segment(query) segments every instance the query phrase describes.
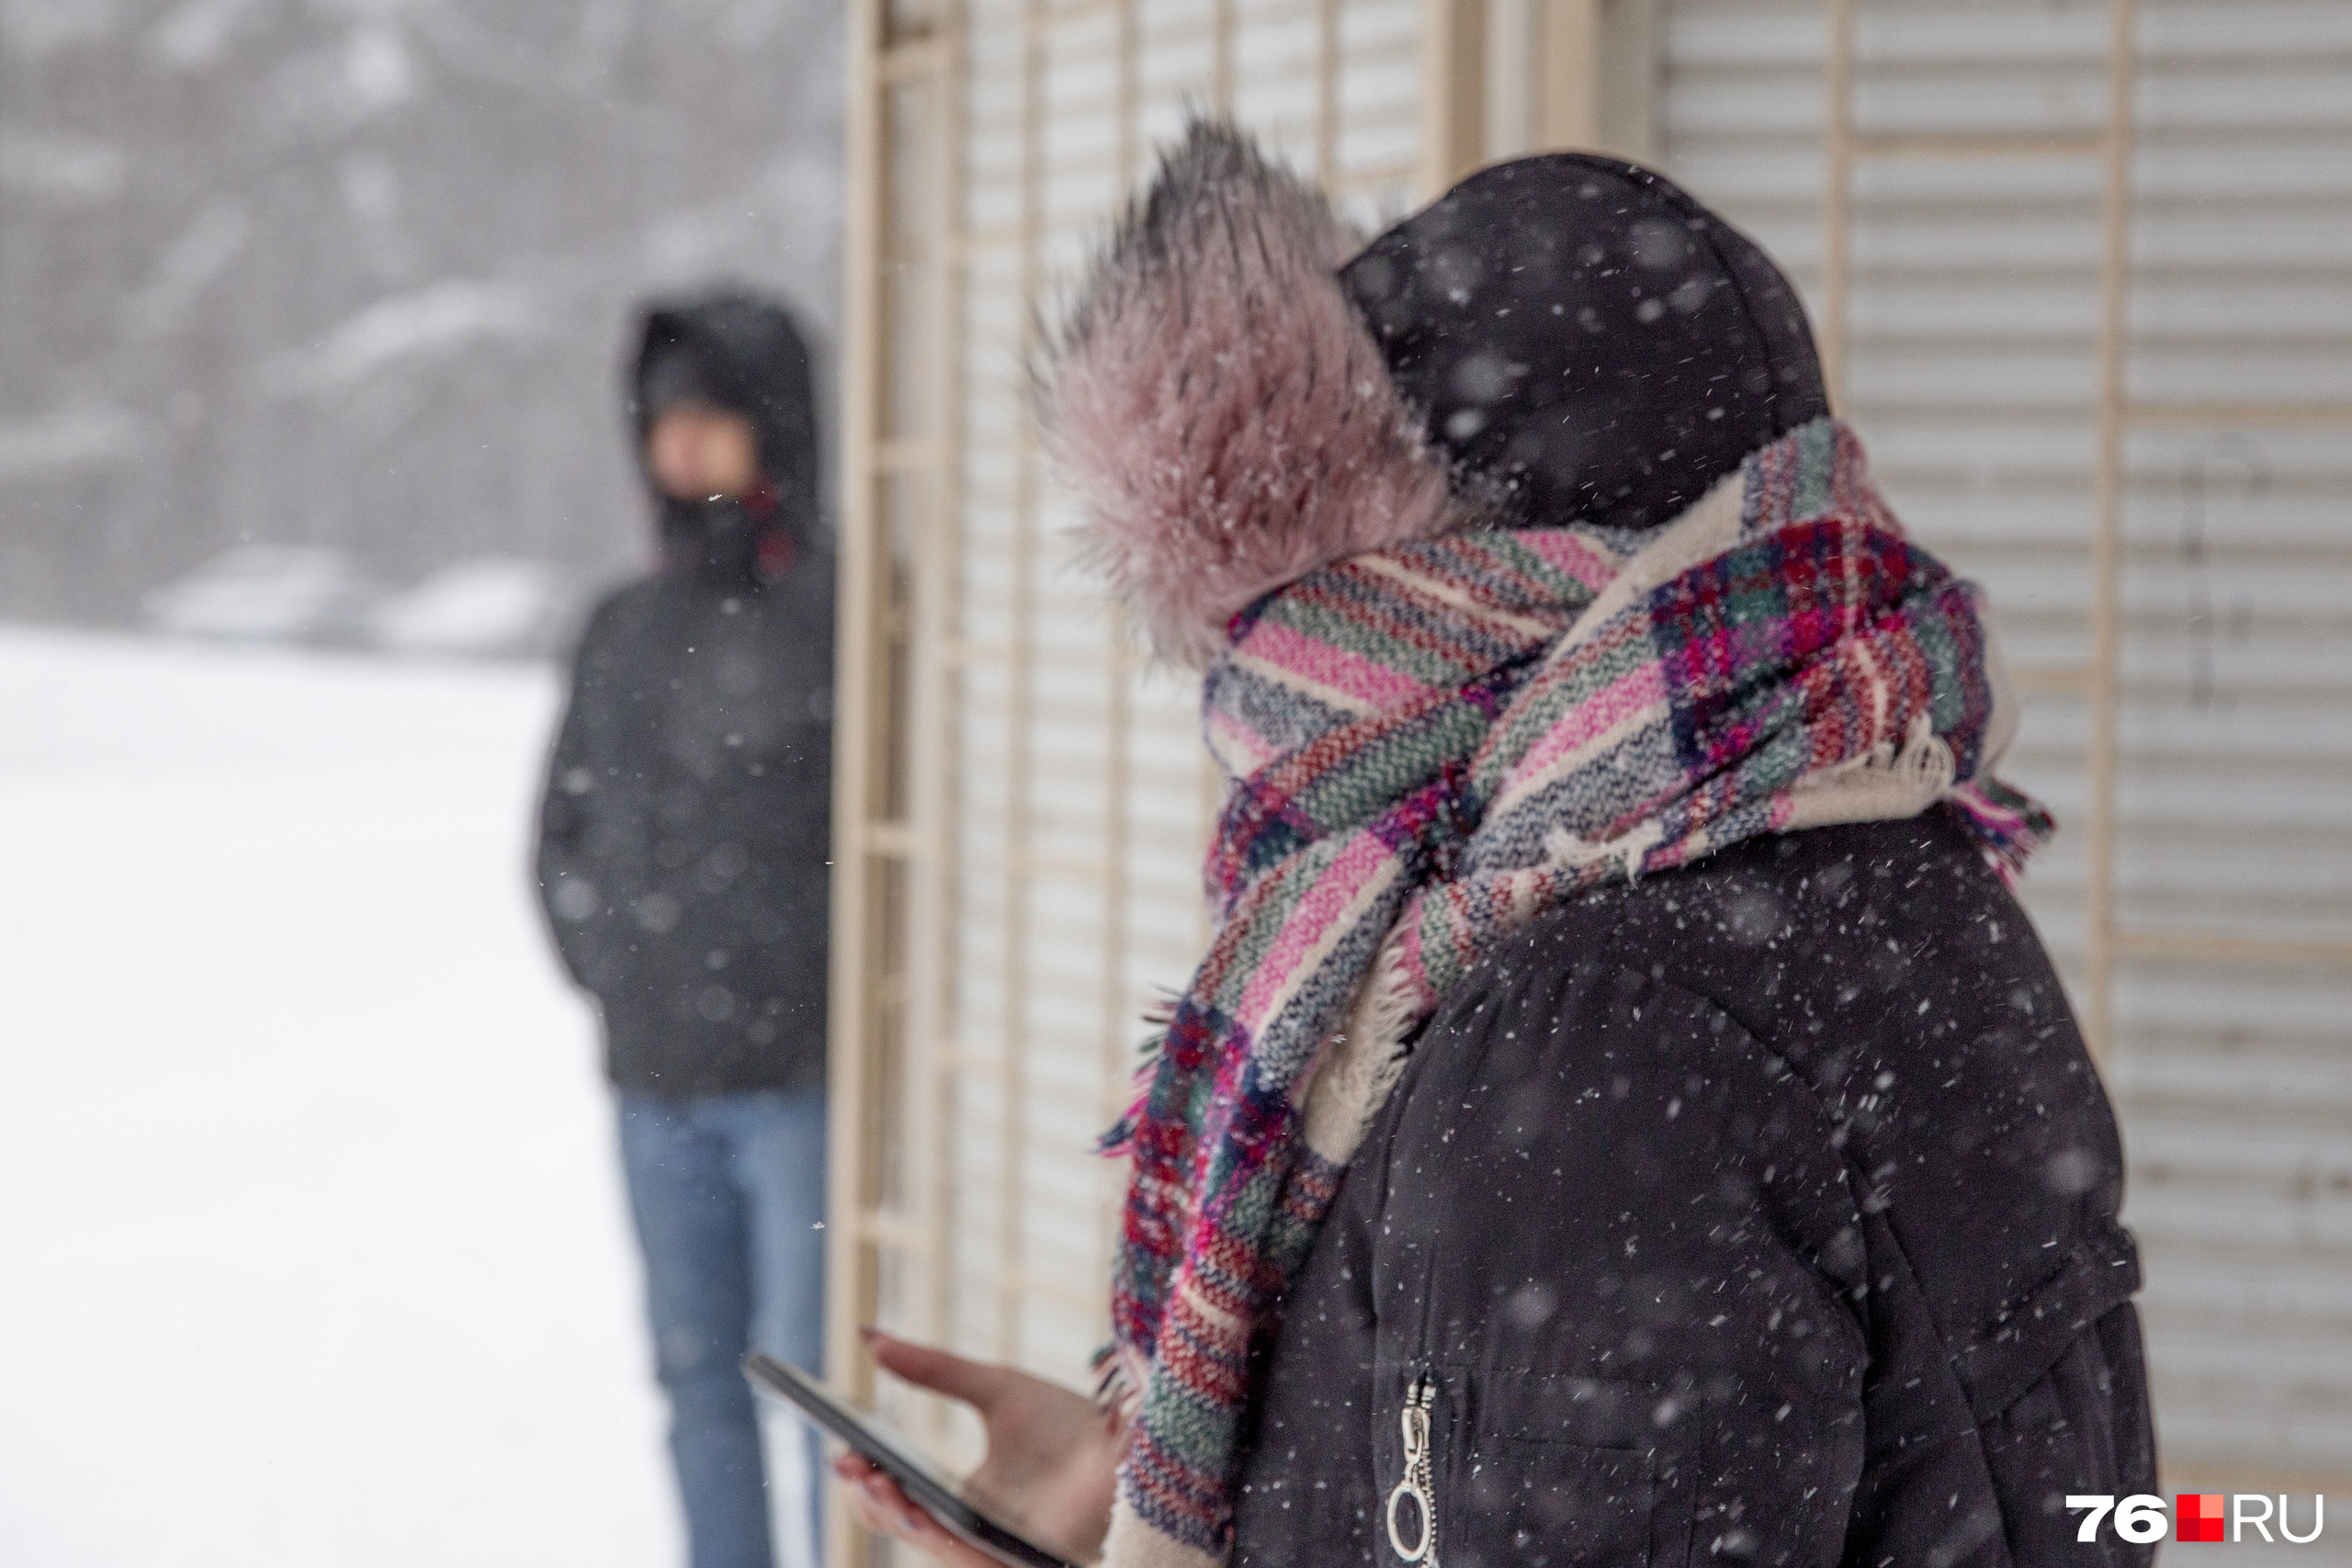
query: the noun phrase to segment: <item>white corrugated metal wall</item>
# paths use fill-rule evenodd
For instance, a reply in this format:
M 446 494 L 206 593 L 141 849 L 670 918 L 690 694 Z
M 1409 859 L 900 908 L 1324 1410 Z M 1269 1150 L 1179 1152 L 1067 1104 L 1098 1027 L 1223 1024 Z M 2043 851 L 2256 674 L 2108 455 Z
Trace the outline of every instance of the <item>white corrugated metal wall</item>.
M 1024 14 L 1021 0 L 972 0 L 968 13 L 960 527 L 956 798 L 952 808 L 951 931 L 942 932 L 939 1013 L 949 1143 L 933 1201 L 948 1233 L 931 1259 L 933 1325 L 950 1340 L 1075 1377 L 1103 1334 L 1111 1213 L 1122 1174 L 1089 1150 L 1113 1116 L 1153 999 L 1184 980 L 1201 947 L 1198 855 L 1207 799 L 1192 682 L 1145 669 L 1065 543 L 1075 515 L 1041 469 L 1025 418 L 1020 371 L 1034 299 L 1074 275 L 1154 147 L 1180 131 L 1185 104 L 1224 103 L 1284 152 L 1356 197 L 1401 205 L 1417 152 L 1419 6 L 1410 0 L 1358 0 L 1324 9 L 1294 1 L 1136 0 Z
M 2168 1485 L 2352 1491 L 2352 8 L 2336 0 L 2142 0 L 2127 29 L 2134 57 L 2122 299 L 2109 1075 L 2124 1121 Z M 1845 403 L 1908 525 L 1989 590 L 2031 700 L 2014 770 L 2068 826 L 2026 888 L 2038 922 L 2094 1013 L 2089 942 L 2098 490 L 2110 19 L 2109 0 L 1975 0 L 1964 5 L 1861 1 L 1851 21 Z M 1670 0 L 1658 133 L 1665 167 L 1758 238 L 1824 305 L 1834 8 L 1819 0 Z
M 873 271 L 852 278 L 845 581 L 854 626 L 844 681 L 845 823 L 837 1055 L 839 1238 L 832 1304 L 836 1375 L 864 1375 L 844 1331 L 864 1320 L 1077 1382 L 1107 1331 L 1107 1283 L 1121 1169 L 1090 1152 L 1115 1114 L 1155 1000 L 1184 981 L 1204 943 L 1198 861 L 1212 795 L 1191 682 L 1148 669 L 1065 542 L 1073 514 L 1040 464 L 1022 389 L 1033 301 L 1072 276 L 1159 144 L 1179 133 L 1187 107 L 1228 109 L 1373 225 L 1408 209 L 1423 152 L 1423 0 L 923 0 L 865 17 L 858 39 L 871 118 L 852 128 L 874 173 L 852 231 Z M 938 1404 L 885 1387 L 875 1393 L 953 1451 L 975 1437 Z

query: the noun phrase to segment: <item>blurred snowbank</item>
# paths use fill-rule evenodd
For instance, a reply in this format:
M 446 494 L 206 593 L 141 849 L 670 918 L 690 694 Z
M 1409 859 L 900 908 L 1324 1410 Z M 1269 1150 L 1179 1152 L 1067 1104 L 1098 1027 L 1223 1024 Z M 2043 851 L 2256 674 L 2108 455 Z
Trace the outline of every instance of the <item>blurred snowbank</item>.
M 0 630 L 0 834 L 7 846 L 0 936 L 0 1557 L 15 1568 L 376 1568 L 538 1562 L 639 1568 L 677 1556 L 591 1017 L 559 980 L 527 897 L 526 842 L 536 774 L 558 697 L 553 672 Z
M 551 569 L 535 561 L 507 557 L 471 557 L 442 568 L 405 590 L 372 581 L 345 552 L 320 547 L 244 545 L 222 553 L 187 577 L 149 592 L 143 601 L 149 625 L 163 633 L 246 644 L 371 645 L 390 652 L 484 656 L 548 655 L 562 640 L 568 620 L 567 590 Z

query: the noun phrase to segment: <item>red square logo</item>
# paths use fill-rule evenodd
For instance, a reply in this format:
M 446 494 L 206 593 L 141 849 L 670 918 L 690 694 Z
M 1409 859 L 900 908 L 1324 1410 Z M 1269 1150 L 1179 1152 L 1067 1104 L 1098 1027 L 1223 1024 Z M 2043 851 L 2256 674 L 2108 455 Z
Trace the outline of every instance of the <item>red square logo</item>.
M 2225 1540 L 2225 1495 L 2177 1495 L 2175 1512 L 2175 1540 L 2181 1542 L 2221 1542 Z

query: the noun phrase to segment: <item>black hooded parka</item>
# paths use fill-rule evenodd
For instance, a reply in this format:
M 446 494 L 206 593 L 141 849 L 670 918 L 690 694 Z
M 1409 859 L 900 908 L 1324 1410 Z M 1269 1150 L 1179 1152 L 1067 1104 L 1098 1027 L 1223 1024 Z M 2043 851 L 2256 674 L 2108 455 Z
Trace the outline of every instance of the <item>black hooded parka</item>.
M 2023 909 L 1940 807 L 1917 818 L 1754 839 L 1692 865 L 1582 896 L 1507 942 L 1443 1000 L 1356 1156 L 1261 1352 L 1236 1503 L 1241 1568 L 1418 1562 L 1453 1568 L 1768 1564 L 1780 1568 L 2006 1568 L 2147 1562 L 2107 1525 L 2085 1545 L 2068 1495 L 2153 1492 L 2154 1458 L 2116 1123 L 2057 978 Z M 1564 153 L 1492 168 L 1377 241 L 1341 274 L 1400 381 L 1463 472 L 1530 525 L 1579 516 L 1635 531 L 1669 522 L 1756 446 L 1826 411 L 1821 379 L 1795 294 L 1755 246 L 1657 175 L 1622 163 Z M 1425 1412 L 1428 1522 L 1407 1490 L 1412 1404 Z
M 567 969 L 601 1003 L 609 1076 L 623 1089 L 670 1098 L 821 1085 L 824 1076 L 828 953 L 833 566 L 820 520 L 812 378 L 806 345 L 782 310 L 743 296 L 723 295 L 650 311 L 630 376 L 628 411 L 640 450 L 661 397 L 652 384 L 683 380 L 695 397 L 749 415 L 757 435 L 762 482 L 742 501 L 658 501 L 665 559 L 655 573 L 616 591 L 594 609 L 582 640 L 540 816 L 537 883 Z

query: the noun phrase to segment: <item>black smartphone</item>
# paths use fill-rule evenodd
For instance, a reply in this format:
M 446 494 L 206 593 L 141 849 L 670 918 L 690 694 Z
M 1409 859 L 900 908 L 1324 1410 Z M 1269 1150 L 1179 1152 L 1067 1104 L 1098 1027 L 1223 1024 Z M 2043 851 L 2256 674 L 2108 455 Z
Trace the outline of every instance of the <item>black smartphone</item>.
M 956 1537 L 1012 1568 L 1082 1568 L 1032 1541 L 963 1499 L 956 1482 L 932 1463 L 911 1441 L 892 1432 L 876 1416 L 843 1403 L 822 1385 L 792 1367 L 755 1351 L 745 1358 L 742 1369 L 756 1389 L 786 1400 L 801 1417 L 874 1463 L 896 1481 L 908 1497 Z

